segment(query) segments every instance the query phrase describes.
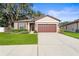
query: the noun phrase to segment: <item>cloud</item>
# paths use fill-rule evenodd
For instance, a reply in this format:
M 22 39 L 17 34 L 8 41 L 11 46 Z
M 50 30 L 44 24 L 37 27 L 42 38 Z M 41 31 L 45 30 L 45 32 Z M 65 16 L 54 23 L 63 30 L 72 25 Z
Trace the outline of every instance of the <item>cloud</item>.
M 74 20 L 78 18 L 79 18 L 79 9 L 69 8 L 65 8 L 61 10 L 50 10 L 48 11 L 48 15 L 50 15 L 58 18 L 64 21 Z

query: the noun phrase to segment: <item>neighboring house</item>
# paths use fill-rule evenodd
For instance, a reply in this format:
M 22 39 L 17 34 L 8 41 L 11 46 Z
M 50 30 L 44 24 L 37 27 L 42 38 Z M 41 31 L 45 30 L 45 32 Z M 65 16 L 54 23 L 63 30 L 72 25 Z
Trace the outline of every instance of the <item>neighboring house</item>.
M 22 20 L 16 21 L 14 23 L 14 29 L 27 29 L 29 31 L 44 32 L 59 32 L 59 26 L 60 20 L 54 17 L 46 15 L 47 16 L 41 16 L 35 19 Z
M 79 19 L 78 19 L 74 21 L 62 26 L 63 27 L 65 31 L 78 32 L 79 32 Z

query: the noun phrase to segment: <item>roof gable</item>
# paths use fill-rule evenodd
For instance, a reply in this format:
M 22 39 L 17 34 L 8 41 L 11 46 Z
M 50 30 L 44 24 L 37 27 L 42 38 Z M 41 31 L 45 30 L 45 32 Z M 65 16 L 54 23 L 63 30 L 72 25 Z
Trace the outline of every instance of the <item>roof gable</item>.
M 60 21 L 60 20 L 52 16 L 47 15 L 43 15 L 41 16 L 37 18 L 36 17 L 36 21 L 41 19 L 45 17 L 49 17 L 58 21 Z
M 59 22 L 60 20 L 54 17 L 46 15 L 47 16 L 44 16 L 35 21 L 36 22 Z
M 52 16 L 46 15 L 49 17 L 54 19 L 58 21 L 60 21 L 60 20 Z

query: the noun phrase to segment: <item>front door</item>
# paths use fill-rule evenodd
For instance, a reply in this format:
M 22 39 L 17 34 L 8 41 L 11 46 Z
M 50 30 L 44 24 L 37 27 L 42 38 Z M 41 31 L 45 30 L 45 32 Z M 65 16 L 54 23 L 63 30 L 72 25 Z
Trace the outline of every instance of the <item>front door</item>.
M 34 31 L 34 26 L 35 24 L 34 23 L 30 23 L 30 31 Z

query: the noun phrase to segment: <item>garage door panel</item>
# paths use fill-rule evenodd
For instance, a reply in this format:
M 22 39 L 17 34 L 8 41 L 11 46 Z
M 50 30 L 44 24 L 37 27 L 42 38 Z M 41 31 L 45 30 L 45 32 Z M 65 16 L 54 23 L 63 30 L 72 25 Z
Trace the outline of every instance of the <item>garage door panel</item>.
M 56 32 L 56 24 L 38 24 L 38 32 Z

